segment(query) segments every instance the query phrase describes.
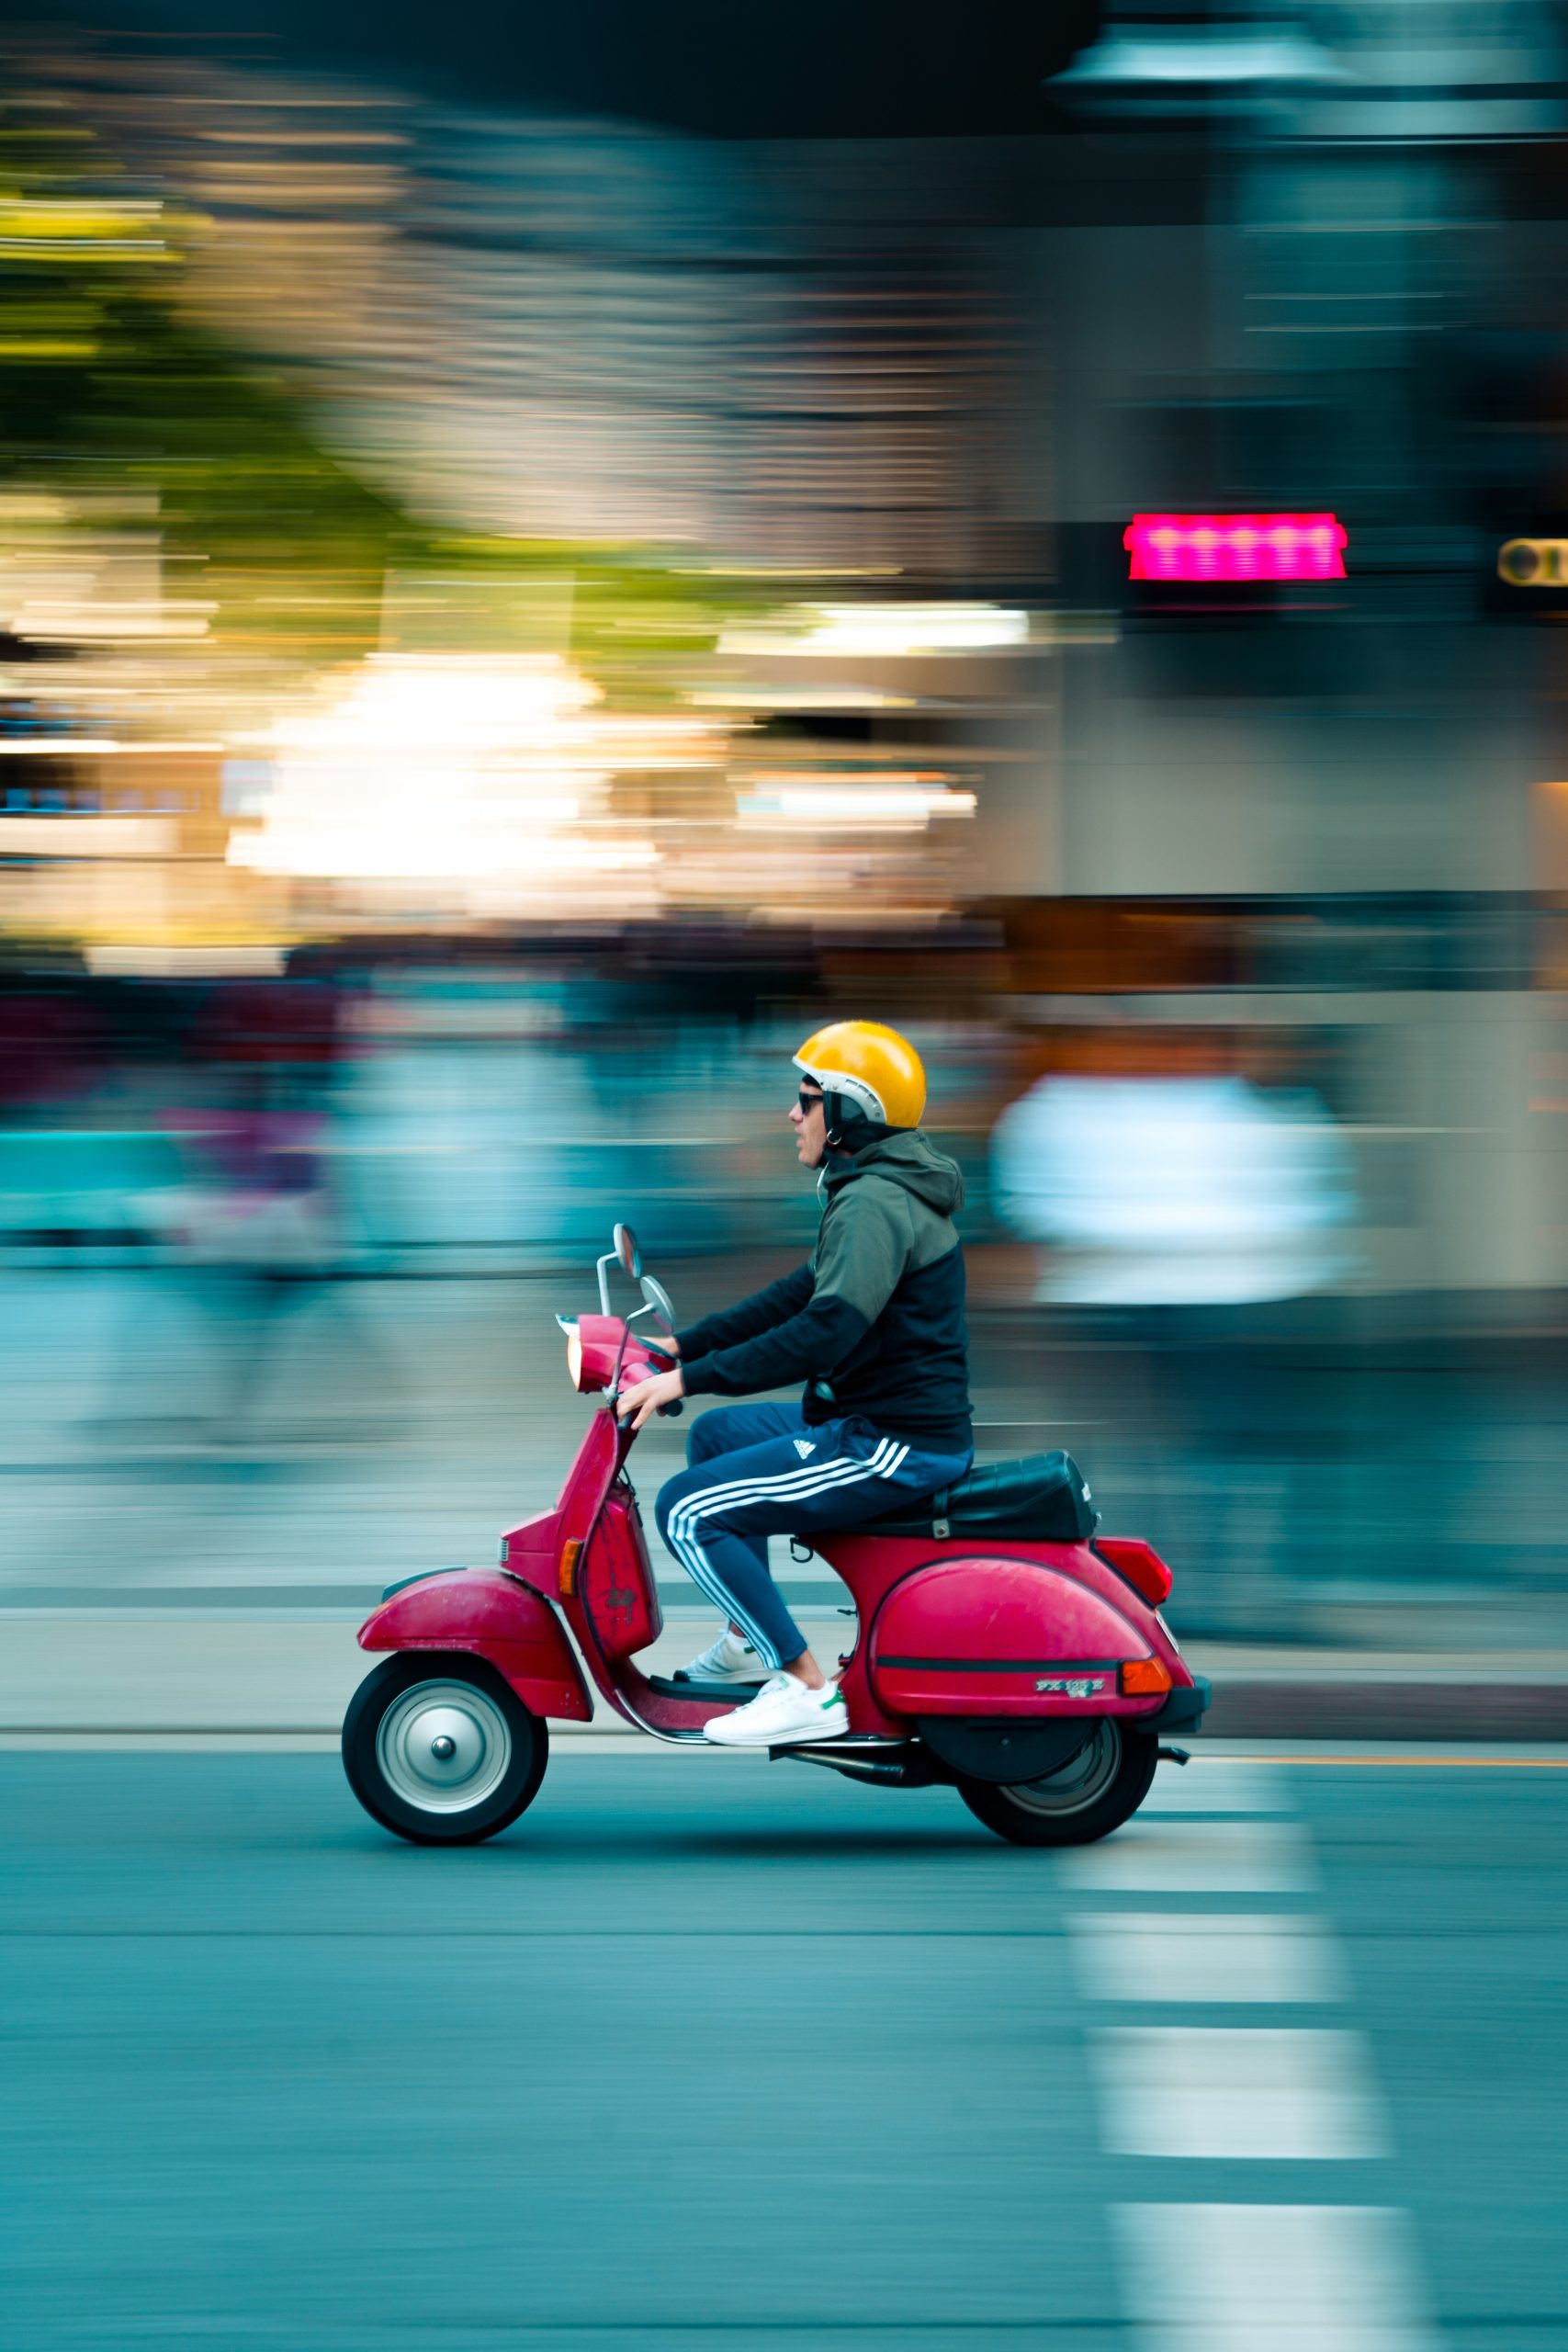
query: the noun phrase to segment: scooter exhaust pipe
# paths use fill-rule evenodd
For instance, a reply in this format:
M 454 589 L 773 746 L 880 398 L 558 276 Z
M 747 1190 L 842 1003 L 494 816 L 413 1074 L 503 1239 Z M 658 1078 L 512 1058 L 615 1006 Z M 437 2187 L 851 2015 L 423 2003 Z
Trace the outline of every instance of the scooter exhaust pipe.
M 831 1769 L 851 1779 L 877 1785 L 910 1787 L 934 1786 L 948 1778 L 917 1743 L 874 1739 L 858 1746 L 849 1740 L 836 1741 L 831 1747 L 789 1746 L 769 1748 L 770 1760 L 796 1760 Z

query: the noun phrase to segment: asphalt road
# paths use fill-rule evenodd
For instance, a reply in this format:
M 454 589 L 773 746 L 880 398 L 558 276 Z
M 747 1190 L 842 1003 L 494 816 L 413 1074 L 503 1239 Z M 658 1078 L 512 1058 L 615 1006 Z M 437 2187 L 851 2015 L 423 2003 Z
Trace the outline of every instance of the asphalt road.
M 976 2352 L 998 2343 L 1078 2352 L 1560 2352 L 1568 2332 L 1558 2197 L 1562 2171 L 1566 1771 L 1560 1763 L 1224 1760 L 1161 1769 L 1149 1812 L 1099 1849 L 1042 1856 L 996 1843 L 948 1793 L 863 1791 L 802 1766 L 650 1752 L 558 1757 L 532 1813 L 490 1848 L 437 1854 L 399 1845 L 358 1815 L 330 1757 L 0 1755 L 1 2299 L 6 2341 L 41 2352 L 149 2345 L 191 2352 L 469 2352 L 795 2342 L 815 2352 Z

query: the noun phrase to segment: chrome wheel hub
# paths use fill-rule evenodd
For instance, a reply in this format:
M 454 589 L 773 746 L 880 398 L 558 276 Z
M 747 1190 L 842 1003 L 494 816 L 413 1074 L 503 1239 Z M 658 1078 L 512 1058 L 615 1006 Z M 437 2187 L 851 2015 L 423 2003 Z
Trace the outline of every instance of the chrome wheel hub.
M 1084 1810 L 1102 1797 L 1115 1779 L 1122 1761 L 1122 1737 L 1119 1725 L 1112 1720 L 1102 1718 L 1083 1747 L 1054 1771 L 1028 1782 L 1008 1784 L 1005 1793 L 1021 1810 L 1059 1817 Z
M 463 1681 L 421 1682 L 400 1695 L 387 1711 L 377 1736 L 378 1762 L 389 1788 L 407 1804 L 425 1812 L 452 1813 L 470 1808 L 491 1796 L 504 1780 L 512 1760 L 512 1731 L 498 1704 L 482 1690 Z

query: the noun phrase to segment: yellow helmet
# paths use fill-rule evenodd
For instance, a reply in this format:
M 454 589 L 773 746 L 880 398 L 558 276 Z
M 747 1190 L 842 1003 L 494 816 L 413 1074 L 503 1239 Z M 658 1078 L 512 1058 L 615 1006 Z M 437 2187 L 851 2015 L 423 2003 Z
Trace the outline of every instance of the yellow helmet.
M 870 1021 L 850 1020 L 829 1023 L 808 1037 L 794 1057 L 795 1066 L 822 1087 L 824 1093 L 845 1097 L 845 1108 L 884 1126 L 905 1129 L 919 1125 L 926 1102 L 926 1079 L 920 1059 L 908 1041 L 890 1027 Z M 829 1108 L 829 1127 L 838 1123 Z

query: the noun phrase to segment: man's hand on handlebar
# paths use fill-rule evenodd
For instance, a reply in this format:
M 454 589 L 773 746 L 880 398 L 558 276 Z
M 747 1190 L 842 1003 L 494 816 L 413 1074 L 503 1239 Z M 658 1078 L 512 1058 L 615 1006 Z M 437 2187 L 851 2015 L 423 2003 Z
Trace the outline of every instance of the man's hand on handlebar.
M 616 1400 L 616 1413 L 623 1421 L 630 1418 L 633 1430 L 638 1430 L 654 1413 L 677 1403 L 684 1395 L 682 1373 L 678 1367 L 645 1379 L 622 1393 Z

